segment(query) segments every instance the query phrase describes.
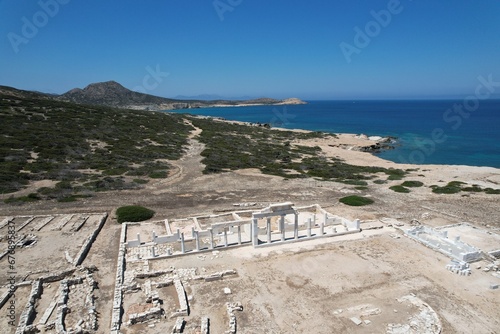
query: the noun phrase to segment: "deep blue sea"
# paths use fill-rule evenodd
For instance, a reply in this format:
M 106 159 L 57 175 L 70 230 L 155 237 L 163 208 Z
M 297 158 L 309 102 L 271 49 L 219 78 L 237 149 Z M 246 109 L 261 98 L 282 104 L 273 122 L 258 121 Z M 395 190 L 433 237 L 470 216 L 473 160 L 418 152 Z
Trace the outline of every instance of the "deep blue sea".
M 277 127 L 322 131 L 334 133 L 351 133 L 384 136 L 393 136 L 397 138 L 396 148 L 379 153 L 378 156 L 392 161 L 419 164 L 445 164 L 500 167 L 500 100 L 482 100 L 477 104 L 467 103 L 463 100 L 366 101 L 310 101 L 305 105 L 234 107 L 208 108 L 181 110 L 175 112 L 220 117 L 230 120 L 252 122 L 269 123 Z

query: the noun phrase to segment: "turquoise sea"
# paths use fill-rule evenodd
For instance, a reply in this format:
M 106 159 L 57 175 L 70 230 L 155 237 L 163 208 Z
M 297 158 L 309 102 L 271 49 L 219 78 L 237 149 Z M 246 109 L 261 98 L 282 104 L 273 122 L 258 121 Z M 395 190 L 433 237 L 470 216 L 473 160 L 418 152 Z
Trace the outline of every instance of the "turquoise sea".
M 220 117 L 230 120 L 267 123 L 277 127 L 323 131 L 334 133 L 351 133 L 384 136 L 397 137 L 396 148 L 377 154 L 382 158 L 397 162 L 405 162 L 417 164 L 445 164 L 500 167 L 500 100 L 482 100 L 475 104 L 471 101 L 457 100 L 437 100 L 427 101 L 417 100 L 363 101 L 310 101 L 305 105 L 204 108 L 185 110 L 178 110 L 174 112 Z

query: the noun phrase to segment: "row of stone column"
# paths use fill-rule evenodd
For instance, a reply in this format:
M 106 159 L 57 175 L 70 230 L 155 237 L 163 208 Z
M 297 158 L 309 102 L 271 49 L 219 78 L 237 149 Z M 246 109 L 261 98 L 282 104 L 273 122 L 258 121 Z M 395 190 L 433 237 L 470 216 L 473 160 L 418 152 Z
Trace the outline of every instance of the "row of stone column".
M 196 245 L 196 251 L 201 251 L 200 238 L 199 231 L 192 230 L 192 235 L 194 236 Z M 212 228 L 207 229 L 209 236 L 209 249 L 215 249 L 214 237 L 214 233 Z M 185 240 L 184 233 L 180 233 L 181 253 L 186 253 Z M 237 244 L 240 245 L 242 244 L 241 230 L 241 226 L 239 224 L 237 227 Z M 228 239 L 228 227 L 224 227 L 224 247 L 228 247 L 229 244 Z
M 285 215 L 281 215 L 278 224 L 278 230 L 281 235 L 281 241 L 286 241 Z M 252 230 L 253 228 L 252 237 L 253 244 L 254 246 L 258 245 L 258 220 L 254 217 L 252 224 Z M 267 242 L 269 245 L 272 241 L 271 217 L 266 217 Z M 299 235 L 298 236 L 299 229 L 298 224 L 298 213 L 294 213 L 294 239 L 297 240 Z M 312 235 L 313 220 L 310 217 L 306 222 L 307 237 L 311 237 Z M 328 220 L 328 216 L 325 212 L 324 218 L 324 222 L 320 224 L 320 235 L 324 235 L 324 228 Z M 315 214 L 314 219 L 315 221 Z

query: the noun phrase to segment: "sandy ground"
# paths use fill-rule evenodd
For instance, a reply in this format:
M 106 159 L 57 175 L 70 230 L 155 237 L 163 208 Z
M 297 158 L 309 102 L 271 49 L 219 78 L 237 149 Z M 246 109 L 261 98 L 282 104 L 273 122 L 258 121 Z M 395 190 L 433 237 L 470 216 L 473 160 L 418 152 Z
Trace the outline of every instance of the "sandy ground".
M 385 234 L 355 241 L 329 242 L 280 250 L 272 248 L 263 254 L 253 254 L 248 247 L 225 252 L 218 260 L 201 262 L 197 257 L 186 257 L 171 265 L 204 268 L 209 271 L 224 267 L 238 269 L 238 276 L 209 286 L 192 284 L 193 309 L 206 309 L 214 318 L 214 329 L 227 330 L 227 315 L 221 307 L 226 300 L 243 302 L 244 311 L 236 314 L 241 333 L 254 333 L 266 327 L 266 333 L 304 333 L 383 332 L 387 322 L 401 323 L 407 320 L 410 309 L 395 300 L 412 292 L 427 303 L 440 315 L 444 333 L 493 333 L 500 327 L 499 290 L 488 290 L 488 278 L 479 271 L 468 278 L 455 275 L 443 269 L 450 260 L 405 238 L 394 239 Z M 357 151 L 353 147 L 374 144 L 369 139 L 344 133 L 336 138 L 301 140 L 293 144 L 320 146 L 327 157 L 340 157 L 350 164 L 413 169 L 404 180 L 421 180 L 425 185 L 407 194 L 397 193 L 388 188 L 404 181 L 390 181 L 384 185 L 370 182 L 367 190 L 356 190 L 354 186 L 310 179 L 290 180 L 262 174 L 256 170 L 243 170 L 214 175 L 202 175 L 201 154 L 204 146 L 195 140 L 196 130 L 191 137 L 189 150 L 183 158 L 173 163 L 174 167 L 170 177 L 160 181 L 154 180 L 140 190 L 103 193 L 71 203 L 44 201 L 16 206 L 0 202 L 0 216 L 97 212 L 109 212 L 110 215 L 83 265 L 95 265 L 99 270 L 94 274 L 101 288 L 97 301 L 100 333 L 107 333 L 109 328 L 120 227 L 114 217 L 114 210 L 122 205 L 139 204 L 157 211 L 154 220 L 184 218 L 193 215 L 209 214 L 238 209 L 232 204 L 253 202 L 258 209 L 272 203 L 290 201 L 298 205 L 319 204 L 330 212 L 351 219 L 374 220 L 390 217 L 407 223 L 414 219 L 431 226 L 440 226 L 462 222 L 483 228 L 486 232 L 497 233 L 500 228 L 500 196 L 482 193 L 434 194 L 428 186 L 460 181 L 498 189 L 500 185 L 500 169 L 484 167 L 425 165 L 403 165 L 383 160 L 371 154 Z M 383 312 L 370 318 L 372 328 L 354 325 L 349 319 L 361 304 L 369 304 Z M 359 194 L 375 199 L 374 205 L 356 208 L 340 204 L 337 199 L 350 194 Z M 34 266 L 33 271 L 50 268 L 51 252 L 69 242 L 61 235 L 61 241 L 41 251 L 47 258 L 41 268 L 27 258 L 22 266 Z M 227 285 L 235 293 L 225 296 L 219 292 Z M 138 327 L 126 333 L 149 333 L 146 325 L 143 330 Z M 5 258 L 0 265 L 6 266 Z
M 446 271 L 444 267 L 450 259 L 404 237 L 395 239 L 390 236 L 399 232 L 387 226 L 382 230 L 364 232 L 341 239 L 333 238 L 323 241 L 317 240 L 260 249 L 245 247 L 223 251 L 150 262 L 150 269 L 155 270 L 165 269 L 172 266 L 179 270 L 192 270 L 200 275 L 234 268 L 238 274 L 219 281 L 209 282 L 185 280 L 184 285 L 188 295 L 191 314 L 187 319 L 186 328 L 194 327 L 203 316 L 210 317 L 211 329 L 214 333 L 221 333 L 228 329 L 229 320 L 225 310 L 226 303 L 240 302 L 244 311 L 236 313 L 238 333 L 385 333 L 389 324 L 408 324 L 420 311 L 396 299 L 412 294 L 428 304 L 438 315 L 444 333 L 493 333 L 499 325 L 498 291 L 488 290 L 489 274 L 477 270 L 469 277 L 459 276 Z M 124 326 L 123 333 L 152 332 L 164 331 L 173 326 L 174 320 L 166 318 L 148 332 L 145 325 Z M 167 315 L 176 308 L 176 298 L 170 295 L 169 288 L 159 288 Z M 125 297 L 129 305 L 145 297 L 139 292 Z M 368 324 L 355 325 L 350 319 L 352 317 L 368 320 Z M 223 288 L 230 288 L 231 294 L 225 294 Z M 151 279 L 161 281 L 163 277 Z

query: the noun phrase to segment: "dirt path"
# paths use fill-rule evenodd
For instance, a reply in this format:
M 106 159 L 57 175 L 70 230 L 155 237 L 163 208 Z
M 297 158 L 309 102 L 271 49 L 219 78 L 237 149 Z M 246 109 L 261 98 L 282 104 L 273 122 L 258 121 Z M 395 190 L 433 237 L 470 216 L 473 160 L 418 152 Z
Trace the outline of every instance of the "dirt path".
M 201 153 L 206 146 L 195 138 L 202 133 L 202 129 L 195 127 L 191 122 L 186 120 L 194 129 L 190 134 L 188 138 L 188 148 L 182 158 L 176 161 L 168 161 L 173 166 L 172 171 L 168 178 L 154 183 L 147 187 L 146 188 L 153 192 L 151 194 L 157 195 L 174 190 L 178 190 L 181 185 L 187 182 L 192 182 L 203 175 L 202 173 L 204 166 L 201 162 L 202 158 Z M 168 189 L 165 188 L 169 185 Z

